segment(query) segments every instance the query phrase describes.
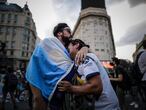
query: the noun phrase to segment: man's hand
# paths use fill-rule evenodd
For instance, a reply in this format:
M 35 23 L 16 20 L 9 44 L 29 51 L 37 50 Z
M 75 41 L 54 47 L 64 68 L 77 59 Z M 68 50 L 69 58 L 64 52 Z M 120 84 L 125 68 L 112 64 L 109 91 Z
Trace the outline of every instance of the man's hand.
M 89 48 L 87 47 L 83 47 L 79 50 L 81 51 L 77 51 L 79 52 L 77 53 L 75 59 L 75 63 L 78 65 L 83 62 L 83 61 L 87 54 L 89 50 Z
M 98 75 L 94 76 L 88 80 L 87 81 L 87 82 L 82 85 L 72 85 L 70 82 L 66 81 L 60 81 L 58 85 L 59 92 L 60 91 L 64 91 L 68 92 L 82 95 L 87 94 L 98 94 L 98 95 L 102 93 L 103 87 L 102 82 L 100 76 L 101 75 Z
M 66 81 L 60 81 L 58 85 L 58 87 L 59 91 L 63 91 L 72 92 L 72 84 L 70 82 Z

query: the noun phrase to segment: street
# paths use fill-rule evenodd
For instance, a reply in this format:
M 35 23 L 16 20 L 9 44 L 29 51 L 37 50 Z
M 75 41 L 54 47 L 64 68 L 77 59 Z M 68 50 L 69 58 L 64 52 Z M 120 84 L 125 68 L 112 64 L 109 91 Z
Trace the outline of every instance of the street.
M 17 110 L 30 110 L 28 104 L 28 102 L 20 101 L 18 103 L 18 100 L 16 106 L 17 104 Z M 9 95 L 8 97 L 5 104 L 5 110 L 13 110 L 12 102 L 11 101 Z M 2 100 L 2 86 L 3 86 L 1 82 L 0 85 L 0 110 L 2 110 L 2 102 L 1 104 Z
M 134 104 L 132 104 L 133 100 L 133 97 L 131 95 L 127 94 L 126 96 L 125 94 L 125 105 L 126 109 L 124 110 L 145 110 L 143 109 L 144 103 L 142 103 L 142 101 L 139 97 L 139 100 L 137 100 L 138 104 L 138 106 L 134 106 Z M 17 110 L 30 110 L 29 107 L 28 102 L 26 101 L 17 101 L 16 106 L 17 104 Z M 12 102 L 11 101 L 9 97 L 8 95 L 8 97 L 5 104 L 5 110 L 13 110 Z M 3 110 L 1 109 L 2 107 L 1 103 L 2 101 L 2 85 L 0 82 L 0 110 Z
M 28 105 L 27 102 L 17 102 L 17 110 L 30 110 Z M 6 102 L 5 105 L 5 110 L 13 110 L 13 107 L 11 102 Z M 2 106 L 1 104 L 0 106 L 0 110 L 1 110 Z

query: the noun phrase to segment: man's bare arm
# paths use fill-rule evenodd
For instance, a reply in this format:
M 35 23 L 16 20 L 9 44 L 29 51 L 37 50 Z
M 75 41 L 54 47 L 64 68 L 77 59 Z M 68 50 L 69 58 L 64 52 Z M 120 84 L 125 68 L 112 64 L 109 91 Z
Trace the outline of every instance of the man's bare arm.
M 89 48 L 87 47 L 82 47 L 78 52 L 76 55 L 75 59 L 75 63 L 78 65 L 81 64 L 89 51 Z
M 111 81 L 115 81 L 119 82 L 123 81 L 123 76 L 124 75 L 120 74 L 119 73 L 118 78 L 110 78 Z
M 66 81 L 62 81 L 59 83 L 59 87 L 58 87 L 60 91 L 65 91 L 69 92 L 83 95 L 86 94 L 98 94 L 98 95 L 102 93 L 102 88 L 103 90 L 102 86 L 102 82 L 101 79 L 99 75 L 97 75 L 93 77 L 88 80 L 85 84 L 81 85 L 72 85 L 70 82 Z

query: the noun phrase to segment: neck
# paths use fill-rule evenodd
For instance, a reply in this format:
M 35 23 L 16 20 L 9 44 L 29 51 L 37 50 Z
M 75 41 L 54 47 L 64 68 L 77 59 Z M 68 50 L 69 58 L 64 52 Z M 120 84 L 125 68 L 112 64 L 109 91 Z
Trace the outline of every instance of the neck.
M 65 46 L 65 44 L 62 39 L 62 37 L 57 37 L 64 46 Z

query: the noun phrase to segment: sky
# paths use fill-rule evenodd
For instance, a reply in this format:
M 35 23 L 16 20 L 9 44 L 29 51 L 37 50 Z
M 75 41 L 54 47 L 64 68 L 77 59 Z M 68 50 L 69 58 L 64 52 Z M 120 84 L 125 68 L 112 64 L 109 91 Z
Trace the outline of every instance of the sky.
M 119 58 L 128 59 L 132 61 L 132 55 L 135 50 L 136 46 L 136 43 L 139 43 L 143 38 L 146 33 L 146 12 L 145 14 L 146 6 L 146 0 L 105 0 L 106 4 L 106 9 L 108 14 L 111 18 L 111 22 L 116 49 L 116 56 Z M 37 33 L 40 38 L 43 39 L 46 37 L 52 36 L 52 32 L 53 28 L 57 23 L 62 22 L 66 22 L 73 30 L 76 23 L 80 13 L 81 7 L 81 0 L 7 0 L 9 4 L 10 3 L 15 3 L 22 7 L 27 3 L 29 8 L 32 13 L 34 21 L 36 25 Z

